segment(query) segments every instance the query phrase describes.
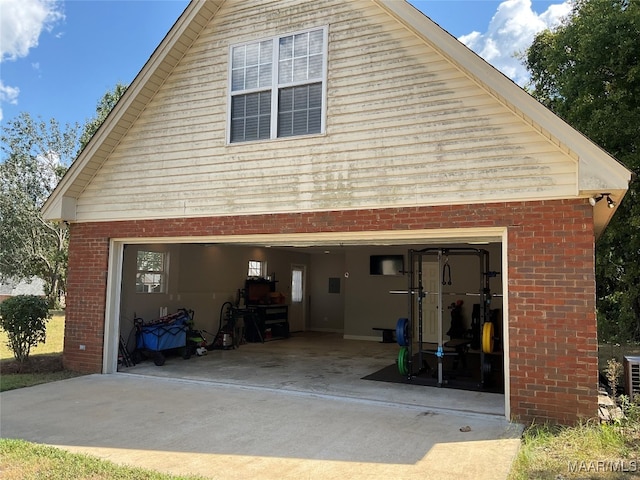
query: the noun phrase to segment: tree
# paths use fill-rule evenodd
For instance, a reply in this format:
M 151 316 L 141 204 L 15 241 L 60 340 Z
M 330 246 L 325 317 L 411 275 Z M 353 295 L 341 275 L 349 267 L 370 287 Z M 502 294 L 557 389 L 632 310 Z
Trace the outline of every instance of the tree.
M 80 148 L 83 149 L 88 143 L 92 137 L 102 124 L 108 115 L 128 88 L 125 84 L 117 83 L 112 91 L 107 91 L 102 98 L 96 107 L 96 116 L 85 124 L 80 140 Z
M 637 175 L 640 171 L 639 131 L 640 121 L 640 0 L 577 0 L 569 18 L 558 28 L 540 33 L 526 53 L 525 64 L 531 75 L 531 91 L 533 96 L 610 153 Z M 638 181 L 632 181 L 629 191 L 596 246 L 596 271 L 599 332 L 602 339 L 611 341 L 640 340 L 640 190 Z
M 0 165 L 0 277 L 21 280 L 38 277 L 45 281 L 46 296 L 52 307 L 65 295 L 68 247 L 68 231 L 65 224 L 45 221 L 41 216 L 40 209 L 81 149 L 85 147 L 127 88 L 118 83 L 112 91 L 107 91 L 96 107 L 96 116 L 85 124 L 80 138 L 80 124 L 67 125 L 62 130 L 55 119 L 46 122 L 41 119 L 35 120 L 27 113 L 22 113 L 2 127 L 1 145 L 3 153 Z
M 0 254 L 0 277 L 21 280 L 38 277 L 44 280 L 46 297 L 52 307 L 66 290 L 66 278 L 68 231 L 65 225 L 44 221 L 39 210 L 66 171 L 77 150 L 78 125 L 67 125 L 62 131 L 57 121 L 34 120 L 28 113 L 22 113 L 15 119 L 8 121 L 2 130 L 1 143 L 4 158 L 0 166 Z

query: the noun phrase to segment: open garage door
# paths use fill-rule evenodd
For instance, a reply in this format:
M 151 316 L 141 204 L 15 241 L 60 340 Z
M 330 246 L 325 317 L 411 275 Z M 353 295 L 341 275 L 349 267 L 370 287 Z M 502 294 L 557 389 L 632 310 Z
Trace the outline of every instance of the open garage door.
M 365 351 L 379 348 L 371 368 L 393 367 L 400 378 L 397 365 L 401 348 L 395 337 L 398 319 L 409 316 L 411 307 L 409 299 L 389 292 L 407 288 L 407 276 L 404 270 L 382 275 L 372 271 L 372 257 L 401 256 L 408 266 L 410 249 L 482 247 L 491 251 L 492 270 L 505 271 L 505 231 L 496 229 L 447 231 L 377 232 L 350 234 L 320 234 L 277 236 L 247 236 L 176 239 L 119 239 L 112 242 L 110 271 L 105 344 L 105 371 L 114 372 L 118 369 L 118 351 L 121 336 L 129 349 L 135 348 L 135 318 L 153 319 L 183 308 L 196 312 L 193 319 L 196 329 L 215 335 L 224 321 L 221 317 L 225 304 L 239 305 L 243 300 L 243 289 L 248 276 L 250 262 L 262 262 L 264 278 L 273 284 L 269 292 L 275 298 L 284 298 L 283 306 L 291 304 L 292 284 L 290 278 L 292 265 L 307 265 L 307 342 L 321 335 L 347 342 L 356 341 L 364 345 L 357 363 L 366 359 Z M 492 392 L 500 392 L 500 410 L 508 417 L 508 366 L 506 322 L 508 307 L 505 296 L 492 306 L 501 313 L 496 320 L 494 338 L 499 339 L 500 373 L 498 382 L 492 386 Z M 473 275 L 474 285 L 468 286 L 470 266 L 457 259 L 450 264 L 453 279 L 461 290 L 477 291 L 477 276 Z M 165 258 L 166 271 L 141 271 L 138 264 L 139 252 L 156 252 L 155 258 Z M 465 373 L 464 368 L 475 368 L 473 347 L 465 352 L 465 367 L 460 357 L 454 373 L 460 379 Z M 463 321 L 468 331 L 471 327 L 474 302 L 465 296 L 462 311 Z M 451 317 L 447 305 L 441 306 L 442 328 L 449 328 Z M 261 343 L 264 337 L 256 343 L 277 356 L 278 342 Z M 393 343 L 381 343 L 383 335 L 379 328 L 393 329 Z M 502 294 L 507 284 L 506 275 L 501 275 L 495 293 Z M 415 378 L 425 380 L 430 376 L 426 366 Z M 437 356 L 426 361 L 437 369 Z M 226 359 L 243 350 L 242 345 L 237 352 L 225 352 Z M 378 387 L 383 390 L 390 383 L 385 379 Z M 339 348 L 333 354 L 336 359 L 342 355 Z M 188 369 L 189 362 L 183 362 L 181 369 Z M 440 267 L 434 270 L 440 279 Z M 331 355 L 331 346 L 325 348 Z M 293 334 L 292 339 L 302 341 Z

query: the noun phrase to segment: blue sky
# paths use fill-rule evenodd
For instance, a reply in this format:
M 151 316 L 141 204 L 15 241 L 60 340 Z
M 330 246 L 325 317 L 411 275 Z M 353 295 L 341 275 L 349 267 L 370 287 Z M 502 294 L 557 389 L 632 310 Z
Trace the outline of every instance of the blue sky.
M 54 118 L 62 124 L 77 122 L 81 125 L 94 116 L 98 101 L 119 82 L 129 85 L 187 5 L 188 0 L 0 0 L 0 118 L 2 122 L 15 118 L 21 112 L 27 112 L 33 117 Z M 569 12 L 571 1 L 505 0 L 409 0 L 412 4 L 519 84 L 526 83 L 526 72 L 512 55 L 526 48 L 537 31 L 558 24 L 559 19 Z

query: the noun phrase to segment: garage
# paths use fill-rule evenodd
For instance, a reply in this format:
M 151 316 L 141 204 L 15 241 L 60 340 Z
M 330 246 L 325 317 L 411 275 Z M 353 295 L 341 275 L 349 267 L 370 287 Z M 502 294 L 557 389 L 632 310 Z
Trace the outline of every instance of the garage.
M 227 383 L 351 395 L 382 401 L 390 394 L 389 385 L 400 385 L 400 401 L 418 401 L 434 408 L 450 408 L 449 404 L 438 405 L 441 394 L 431 395 L 426 387 L 443 388 L 486 393 L 469 402 L 457 391 L 461 409 L 505 415 L 502 333 L 504 329 L 502 311 L 502 257 L 500 237 L 492 232 L 458 232 L 458 243 L 467 234 L 468 242 L 452 244 L 438 239 L 409 244 L 397 233 L 375 246 L 357 238 L 337 243 L 311 235 L 289 238 L 285 246 L 272 237 L 267 244 L 217 243 L 214 238 L 201 243 L 122 243 L 122 273 L 120 291 L 118 335 L 122 336 L 130 352 L 137 348 L 135 319 L 157 325 L 158 318 L 185 308 L 193 310 L 193 327 L 201 332 L 210 350 L 202 357 L 195 355 L 184 361 L 180 349 L 169 349 L 163 366 L 154 365 L 155 350 L 174 346 L 153 344 L 134 368 L 123 367 L 121 347 L 119 371 Z M 493 373 L 479 363 L 482 347 L 474 344 L 473 329 L 484 284 L 480 283 L 481 268 L 477 252 L 487 252 L 488 267 L 492 273 L 490 301 L 494 316 L 496 346 L 491 356 Z M 415 361 L 411 372 L 398 370 L 398 358 L 405 340 L 396 338 L 398 321 L 412 318 Z M 411 309 L 410 283 L 420 284 L 417 277 L 410 282 L 410 271 L 418 274 L 416 251 L 420 253 L 425 287 L 422 330 L 418 321 L 418 295 L 412 296 L 417 308 Z M 143 287 L 137 259 L 147 259 L 150 251 L 164 266 L 149 279 L 153 286 Z M 230 315 L 245 328 L 235 330 L 234 343 L 223 344 L 217 334 L 229 324 Z M 461 319 L 462 334 L 449 333 L 453 317 Z M 173 336 L 164 325 L 150 335 Z M 445 285 L 440 306 L 436 293 L 442 281 Z M 246 290 L 259 286 L 259 297 Z M 438 357 L 438 345 L 444 345 L 444 353 Z M 115 349 L 109 365 L 116 364 Z M 408 385 L 414 390 L 402 395 Z M 443 253 L 439 266 L 437 252 Z M 262 319 L 268 311 L 267 325 Z M 442 340 L 438 340 L 440 321 Z
M 136 317 L 151 322 L 183 308 L 194 311 L 196 328 L 217 333 L 222 306 L 256 311 L 261 322 L 248 321 L 251 340 L 236 350 L 211 350 L 205 361 L 223 356 L 228 372 L 252 361 L 234 363 L 250 352 L 268 367 L 243 372 L 273 372 L 271 386 L 294 382 L 282 369 L 297 366 L 302 378 L 321 375 L 303 363 L 275 361 L 284 350 L 316 335 L 315 365 L 331 366 L 334 382 L 353 365 L 363 365 L 343 386 L 367 385 L 378 393 L 392 388 L 420 392 L 423 397 L 463 395 L 464 400 L 485 395 L 499 396 L 497 413 L 519 421 L 570 423 L 596 415 L 598 382 L 594 247 L 627 192 L 631 174 L 606 152 L 561 120 L 408 3 L 394 0 L 302 1 L 191 1 L 42 208 L 44 218 L 70 225 L 64 364 L 74 371 L 111 374 L 117 372 L 120 335 L 129 339 Z M 150 368 L 157 373 L 179 363 L 188 379 L 201 357 Z M 407 383 L 362 379 L 388 367 Z M 247 302 L 248 279 L 263 293 Z M 353 342 L 354 353 L 333 347 Z M 265 317 L 278 316 L 268 329 Z M 139 269 L 138 255 L 148 266 Z M 321 345 L 319 336 L 333 339 Z

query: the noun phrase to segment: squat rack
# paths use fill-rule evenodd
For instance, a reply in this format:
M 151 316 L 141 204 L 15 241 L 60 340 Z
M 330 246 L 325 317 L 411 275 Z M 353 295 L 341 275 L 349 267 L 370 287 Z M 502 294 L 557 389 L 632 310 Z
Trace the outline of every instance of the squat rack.
M 484 387 L 486 374 L 491 371 L 491 363 L 484 355 L 493 351 L 494 343 L 494 328 L 491 317 L 491 299 L 490 280 L 499 273 L 490 271 L 489 254 L 488 250 L 466 247 L 458 248 L 427 248 L 419 250 L 409 249 L 408 291 L 393 291 L 389 293 L 408 294 L 409 308 L 409 319 L 403 318 L 398 320 L 396 335 L 401 348 L 398 358 L 399 371 L 410 380 L 420 372 L 414 372 L 413 360 L 414 352 L 413 336 L 415 321 L 418 325 L 418 359 L 419 371 L 422 367 L 425 355 L 435 355 L 438 363 L 438 386 L 442 386 L 444 382 L 443 360 L 445 355 L 460 355 L 458 348 L 455 352 L 445 351 L 443 321 L 443 295 L 462 296 L 479 296 L 479 314 L 477 320 L 479 324 L 472 330 L 474 337 L 478 328 L 481 333 L 480 355 L 480 387 Z M 443 285 L 451 285 L 451 269 L 448 262 L 449 256 L 461 256 L 464 255 L 477 256 L 479 265 L 479 292 L 455 293 L 443 292 Z M 426 348 L 423 339 L 423 300 L 428 295 L 437 295 L 438 324 L 437 333 L 437 346 L 436 350 Z M 438 281 L 436 292 L 425 291 L 423 279 L 423 256 L 437 256 L 439 270 L 442 274 L 442 282 Z M 469 339 L 470 343 L 479 339 Z

